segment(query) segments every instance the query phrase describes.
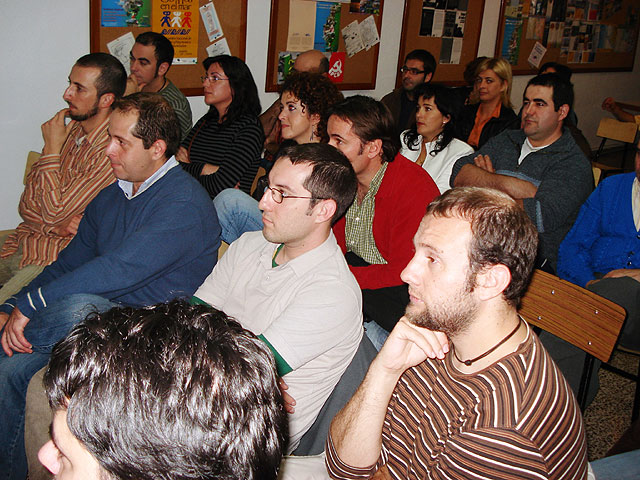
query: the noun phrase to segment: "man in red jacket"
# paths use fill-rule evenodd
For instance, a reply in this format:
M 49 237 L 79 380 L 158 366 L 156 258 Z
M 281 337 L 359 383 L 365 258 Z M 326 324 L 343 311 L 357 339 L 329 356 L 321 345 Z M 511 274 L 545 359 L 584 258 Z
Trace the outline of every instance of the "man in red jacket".
M 333 227 L 334 233 L 362 290 L 366 332 L 378 349 L 403 313 L 409 299 L 406 284 L 400 279 L 400 273 L 412 257 L 412 238 L 429 203 L 439 194 L 439 190 L 429 175 L 419 166 L 397 154 L 400 140 L 395 133 L 393 119 L 388 109 L 381 103 L 369 97 L 357 95 L 348 98 L 332 107 L 329 112 L 328 129 L 331 145 L 343 152 L 352 164 L 359 180 L 356 199 L 347 212 Z

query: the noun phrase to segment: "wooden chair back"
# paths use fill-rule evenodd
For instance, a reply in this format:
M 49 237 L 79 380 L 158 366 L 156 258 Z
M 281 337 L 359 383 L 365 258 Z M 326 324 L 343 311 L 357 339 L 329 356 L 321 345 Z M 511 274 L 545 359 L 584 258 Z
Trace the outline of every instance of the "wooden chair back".
M 535 270 L 527 291 L 522 300 L 519 313 L 529 324 L 536 326 L 574 345 L 604 362 L 608 362 L 616 343 L 626 315 L 624 308 L 592 292 L 540 270 Z
M 638 129 L 638 124 L 631 122 L 621 122 L 612 118 L 602 118 L 599 124 L 596 135 L 603 138 L 615 140 L 627 143 L 634 143 Z

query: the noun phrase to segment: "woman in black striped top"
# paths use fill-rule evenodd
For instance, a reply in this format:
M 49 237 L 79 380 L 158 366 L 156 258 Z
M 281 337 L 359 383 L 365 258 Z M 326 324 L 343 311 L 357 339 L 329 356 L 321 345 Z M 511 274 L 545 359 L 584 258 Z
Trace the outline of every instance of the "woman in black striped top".
M 239 58 L 227 55 L 221 55 L 204 59 L 205 75 L 202 77 L 205 103 L 210 106 L 209 112 L 200 119 L 186 136 L 176 157 L 186 171 L 198 179 L 212 198 L 225 188 L 238 187 L 248 194 L 258 168 L 264 138 L 262 128 L 258 119 L 261 109 L 256 85 L 248 66 Z

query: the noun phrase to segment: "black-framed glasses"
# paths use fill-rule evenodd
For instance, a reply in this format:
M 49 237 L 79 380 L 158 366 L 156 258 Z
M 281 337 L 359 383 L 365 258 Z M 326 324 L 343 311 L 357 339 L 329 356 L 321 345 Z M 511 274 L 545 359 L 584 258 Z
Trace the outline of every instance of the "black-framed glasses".
M 276 203 L 281 204 L 284 199 L 300 199 L 321 200 L 325 199 L 311 196 L 299 196 L 291 195 L 287 194 L 280 190 L 276 188 L 267 186 L 265 189 L 265 193 L 267 189 L 270 190 L 272 198 Z
M 204 75 L 200 77 L 203 84 L 207 79 L 210 83 L 216 83 L 214 82 L 228 80 L 230 78 L 222 77 L 216 74 L 211 74 L 213 75 Z
M 423 70 L 418 70 L 417 68 L 413 68 L 407 67 L 406 65 L 400 68 L 400 70 L 401 74 L 402 73 L 410 72 L 413 76 L 414 75 L 424 74 L 426 72 Z

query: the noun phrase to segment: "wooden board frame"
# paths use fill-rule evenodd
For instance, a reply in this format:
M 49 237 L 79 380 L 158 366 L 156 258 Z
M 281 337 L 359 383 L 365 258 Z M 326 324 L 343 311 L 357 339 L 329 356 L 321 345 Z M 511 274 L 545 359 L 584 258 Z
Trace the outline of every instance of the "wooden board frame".
M 632 53 L 613 52 L 609 50 L 597 49 L 595 63 L 567 63 L 566 57 L 560 56 L 560 48 L 555 47 L 549 48 L 541 61 L 541 65 L 547 62 L 555 62 L 566 65 L 575 73 L 614 72 L 632 71 L 637 49 L 639 28 L 636 23 L 635 41 Z M 527 60 L 536 40 L 521 38 L 517 65 L 512 65 L 512 71 L 514 75 L 534 75 L 538 72 L 528 64 Z M 498 29 L 498 34 L 496 38 L 495 57 L 501 56 L 505 25 L 505 10 L 509 0 L 502 0 L 501 5 Z M 626 19 L 624 9 L 636 0 L 623 0 L 623 9 L 610 20 L 595 22 L 600 24 L 623 25 L 619 23 L 615 20 Z M 525 36 L 528 19 L 523 19 L 522 36 Z M 568 0 L 554 0 L 566 4 Z
M 232 54 L 244 60 L 246 53 L 247 12 L 247 0 L 199 0 L 199 6 L 212 2 L 215 6 L 222 29 Z M 210 43 L 198 11 L 197 18 L 200 23 L 198 45 L 198 63 L 193 65 L 173 65 L 166 76 L 187 96 L 203 96 L 203 90 L 200 78 L 203 74 L 202 62 L 207 56 L 206 48 Z M 151 30 L 151 27 L 101 27 L 101 0 L 90 0 L 90 52 L 108 52 L 106 43 L 130 31 L 136 36 L 142 32 Z
M 289 0 L 271 0 L 271 10 L 267 59 L 267 68 L 265 86 L 265 92 L 278 92 L 277 75 L 278 57 L 279 51 L 286 51 L 289 15 Z M 344 69 L 344 81 L 335 85 L 341 90 L 375 90 L 379 48 L 379 43 L 367 51 L 362 51 L 350 58 L 346 57 Z M 356 20 L 361 21 L 371 14 L 349 13 L 349 3 L 343 3 L 341 14 L 341 28 Z M 384 9 L 384 0 L 380 0 L 380 14 L 374 16 L 380 37 L 381 35 L 382 17 Z M 345 52 L 344 42 L 340 34 L 338 51 Z
M 460 64 L 437 64 L 436 71 L 431 81 L 452 86 L 466 85 L 463 75 L 466 64 L 477 57 L 481 29 L 484 12 L 485 0 L 469 0 L 468 5 Z M 431 37 L 419 35 L 423 4 L 422 0 L 405 0 L 405 4 L 402 27 L 402 33 L 398 58 L 398 71 L 396 79 L 396 87 L 401 87 L 401 77 L 399 70 L 404 64 L 404 59 L 409 52 L 415 49 L 424 49 L 430 52 L 438 63 L 442 44 L 442 37 Z

